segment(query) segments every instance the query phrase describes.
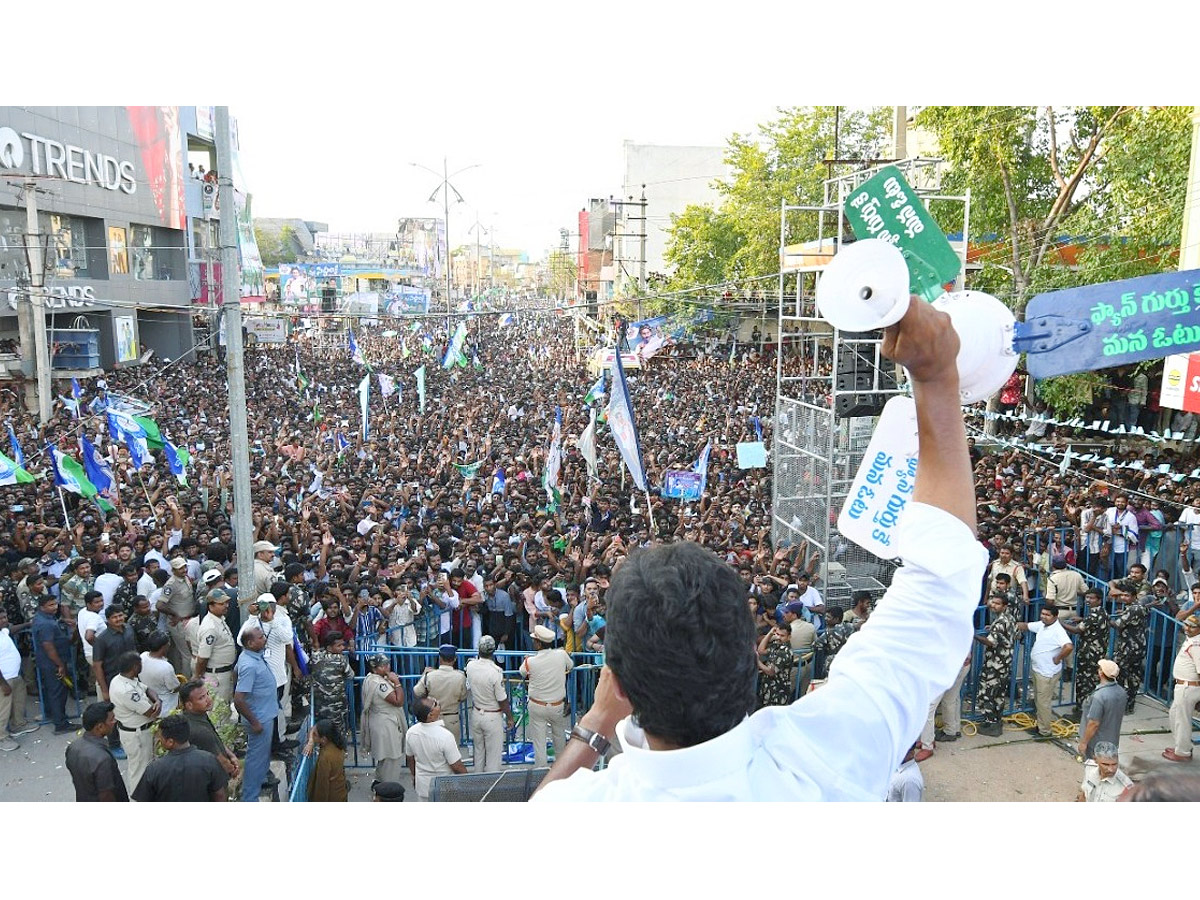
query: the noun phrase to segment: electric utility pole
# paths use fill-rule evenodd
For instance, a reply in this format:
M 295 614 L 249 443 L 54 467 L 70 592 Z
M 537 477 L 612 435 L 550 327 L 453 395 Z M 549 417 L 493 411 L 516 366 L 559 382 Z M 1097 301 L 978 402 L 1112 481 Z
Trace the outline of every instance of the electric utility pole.
M 254 555 L 252 549 L 254 538 L 251 509 L 251 492 L 248 431 L 239 271 L 236 225 L 236 211 L 232 173 L 231 127 L 228 107 L 218 106 L 215 111 L 218 193 L 220 207 L 221 297 L 225 324 L 227 351 L 226 357 L 230 421 L 231 470 L 233 481 L 235 547 L 239 570 L 247 587 L 252 584 Z
M 29 180 L 24 183 L 26 210 L 26 260 L 29 272 L 28 298 L 21 305 L 28 309 L 25 328 L 19 323 L 19 334 L 23 361 L 32 359 L 34 366 L 34 380 L 26 379 L 25 396 L 27 409 L 38 411 L 40 424 L 45 425 L 49 420 L 51 413 L 51 367 L 45 317 L 44 259 L 38 223 L 37 192 L 36 181 Z M 36 383 L 36 399 L 29 392 Z M 33 344 L 33 354 L 29 353 L 29 341 Z
M 445 286 L 446 320 L 446 331 L 448 340 L 450 335 L 451 297 L 450 236 L 449 221 L 449 192 L 453 191 L 456 197 L 456 202 L 461 203 L 465 201 L 460 192 L 449 182 L 449 178 L 458 175 L 480 164 L 473 164 L 458 170 L 454 173 L 448 173 L 447 160 L 444 156 L 440 183 L 431 194 L 427 202 L 434 202 L 439 191 L 443 191 L 443 203 L 444 221 L 446 233 Z M 411 166 L 421 168 L 437 176 L 439 173 L 435 170 L 417 163 L 410 163 Z

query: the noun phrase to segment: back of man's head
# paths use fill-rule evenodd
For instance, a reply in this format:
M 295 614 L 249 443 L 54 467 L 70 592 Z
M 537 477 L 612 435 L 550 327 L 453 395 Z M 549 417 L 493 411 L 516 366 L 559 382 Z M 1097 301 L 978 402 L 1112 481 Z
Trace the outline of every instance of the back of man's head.
M 694 543 L 685 542 L 652 548 L 630 556 L 614 576 L 607 597 L 606 662 L 620 681 L 641 727 L 656 738 L 684 747 L 698 744 L 731 730 L 754 709 L 756 693 L 755 625 L 745 602 L 745 586 L 737 574 L 709 551 Z

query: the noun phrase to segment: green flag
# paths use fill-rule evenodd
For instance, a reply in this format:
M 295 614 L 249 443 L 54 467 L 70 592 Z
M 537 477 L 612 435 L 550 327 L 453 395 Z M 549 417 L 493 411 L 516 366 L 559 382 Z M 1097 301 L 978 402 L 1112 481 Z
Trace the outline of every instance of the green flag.
M 307 389 L 311 383 L 309 379 L 305 376 L 303 372 L 300 372 L 297 377 L 298 388 L 301 393 Z
M 35 478 L 22 467 L 18 465 L 8 457 L 0 452 L 0 485 L 20 484 L 33 482 Z
M 465 465 L 454 463 L 453 466 L 463 475 L 464 479 L 471 479 L 475 478 L 483 460 L 474 463 Z
M 314 424 L 319 424 L 324 418 L 319 411 L 318 404 L 314 401 L 313 410 L 313 418 Z
M 143 429 L 146 435 L 146 443 L 150 448 L 159 450 L 163 449 L 164 445 L 157 423 L 153 420 L 142 416 L 131 416 Z
M 101 512 L 105 514 L 115 512 L 115 506 L 102 496 L 98 494 L 93 498 Z

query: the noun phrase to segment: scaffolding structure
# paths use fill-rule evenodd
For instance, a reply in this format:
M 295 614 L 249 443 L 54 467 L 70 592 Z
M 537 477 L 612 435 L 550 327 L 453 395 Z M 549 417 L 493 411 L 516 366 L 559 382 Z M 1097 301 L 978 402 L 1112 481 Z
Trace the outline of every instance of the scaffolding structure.
M 844 217 L 845 203 L 859 186 L 879 172 L 881 165 L 826 179 L 820 206 L 780 205 L 780 273 L 778 277 L 778 336 L 776 412 L 772 451 L 774 469 L 772 538 L 775 548 L 805 543 L 819 554 L 820 585 L 827 605 L 849 606 L 852 591 L 867 590 L 877 597 L 890 581 L 896 561 L 880 559 L 839 536 L 835 523 L 873 432 L 875 416 L 838 415 L 839 408 L 876 404 L 903 392 L 902 375 L 881 355 L 882 331 L 855 333 L 840 332 L 819 316 L 814 296 L 822 273 L 841 245 L 853 240 Z M 918 158 L 895 163 L 923 202 L 946 201 L 962 204 L 962 232 L 956 248 L 962 262 L 956 288 L 962 288 L 966 273 L 970 195 L 944 195 L 938 191 L 937 160 Z M 814 218 L 817 239 L 789 247 L 787 239 L 805 224 L 810 235 Z

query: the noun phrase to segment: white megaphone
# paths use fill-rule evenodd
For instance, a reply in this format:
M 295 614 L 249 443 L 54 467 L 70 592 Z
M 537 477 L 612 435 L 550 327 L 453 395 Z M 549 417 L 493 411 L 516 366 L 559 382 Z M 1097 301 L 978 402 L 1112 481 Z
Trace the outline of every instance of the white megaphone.
M 855 241 L 839 250 L 822 275 L 816 289 L 816 301 L 821 316 L 840 331 L 859 332 L 881 329 L 898 323 L 909 308 L 909 272 L 902 253 L 890 243 L 873 239 Z M 963 290 L 943 294 L 931 305 L 949 315 L 961 342 L 957 357 L 962 403 L 967 404 L 986 399 L 1000 389 L 1016 369 L 1018 355 L 1013 348 L 1015 319 L 1011 311 L 997 299 L 983 292 Z

